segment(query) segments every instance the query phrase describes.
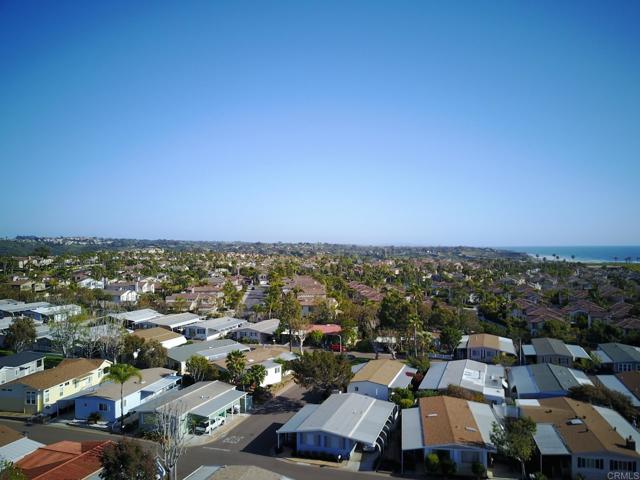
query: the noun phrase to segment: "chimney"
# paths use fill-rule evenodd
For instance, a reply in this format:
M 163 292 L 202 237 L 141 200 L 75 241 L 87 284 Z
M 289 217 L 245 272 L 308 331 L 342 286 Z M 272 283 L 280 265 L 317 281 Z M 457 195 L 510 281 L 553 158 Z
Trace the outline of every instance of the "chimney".
M 626 448 L 631 450 L 636 451 L 636 443 L 632 436 L 630 434 L 629 436 L 626 440 Z

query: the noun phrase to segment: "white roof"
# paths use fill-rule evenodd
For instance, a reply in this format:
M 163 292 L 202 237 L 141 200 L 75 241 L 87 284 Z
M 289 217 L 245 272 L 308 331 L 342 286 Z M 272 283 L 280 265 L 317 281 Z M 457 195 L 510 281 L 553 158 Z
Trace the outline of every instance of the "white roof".
M 39 448 L 44 446 L 44 444 L 37 442 L 26 437 L 24 437 L 1 447 L 0 448 L 0 460 L 7 460 L 15 463 L 21 459 Z
M 552 424 L 545 424 L 541 423 L 537 425 L 536 433 L 533 436 L 536 444 L 539 450 L 542 455 L 570 455 L 570 453 L 565 446 L 563 441 L 558 433 L 555 429 Z
M 191 313 L 180 313 L 178 314 L 166 315 L 149 320 L 148 323 L 158 326 L 163 327 L 175 328 L 188 325 L 193 324 L 200 321 L 200 317 L 198 315 Z
M 420 409 L 416 407 L 415 408 L 403 409 L 401 416 L 401 431 L 402 435 L 401 444 L 402 451 L 410 450 L 423 449 L 423 444 L 422 431 L 420 413 Z
M 504 398 L 504 391 L 502 382 L 505 377 L 504 367 L 497 365 L 489 365 L 468 359 L 445 362 L 441 362 L 432 364 L 420 385 L 419 389 L 440 390 L 444 390 L 450 385 L 459 386 L 468 390 L 474 391 L 490 397 L 495 397 Z
M 393 403 L 379 400 L 355 393 L 333 394 L 313 411 L 307 410 L 308 414 L 300 423 L 300 418 L 293 417 L 294 423 L 298 423 L 297 427 L 292 429 L 289 422 L 279 429 L 278 433 L 307 432 L 316 432 L 320 431 L 350 439 L 369 445 L 375 444 L 382 430 L 396 407 Z
M 247 331 L 254 331 L 262 333 L 271 334 L 279 327 L 280 321 L 279 319 L 269 319 L 254 323 L 249 323 L 238 330 Z
M 113 314 L 111 316 L 120 320 L 125 320 L 131 322 L 135 324 L 143 322 L 150 320 L 154 318 L 164 316 L 153 309 L 141 309 L 138 310 Z
M 221 331 L 221 330 L 237 328 L 244 325 L 248 323 L 246 320 L 229 317 L 223 317 L 219 318 L 215 318 L 207 320 L 199 321 L 189 326 L 195 328 L 203 328 Z

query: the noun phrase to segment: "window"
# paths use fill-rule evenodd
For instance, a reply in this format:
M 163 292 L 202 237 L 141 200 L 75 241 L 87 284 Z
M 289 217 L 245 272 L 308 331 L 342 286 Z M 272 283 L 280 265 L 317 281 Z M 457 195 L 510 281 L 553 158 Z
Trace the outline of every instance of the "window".
M 50 397 L 49 390 L 45 390 L 44 393 L 44 403 L 47 404 L 49 403 L 50 399 Z
M 41 367 L 43 363 L 43 360 L 41 359 L 39 360 L 37 360 L 36 365 L 37 367 Z
M 355 392 L 358 392 L 359 391 L 359 387 L 357 386 L 355 386 L 354 389 Z
M 621 471 L 636 472 L 636 462 L 634 461 L 610 460 L 610 471 Z
M 25 403 L 28 405 L 36 405 L 37 403 L 37 392 L 33 391 L 28 391 L 26 392 L 26 396 Z
M 276 367 L 274 370 L 274 371 L 276 374 L 280 373 L 280 367 Z
M 64 385 L 60 384 L 62 385 L 59 385 L 59 395 L 60 397 L 64 396 Z
M 604 468 L 604 460 L 602 459 L 588 458 L 578 457 L 578 468 L 594 469 L 603 470 Z
M 107 404 L 103 403 L 99 403 L 98 408 L 99 406 L 99 411 L 104 412 L 108 411 L 108 407 Z

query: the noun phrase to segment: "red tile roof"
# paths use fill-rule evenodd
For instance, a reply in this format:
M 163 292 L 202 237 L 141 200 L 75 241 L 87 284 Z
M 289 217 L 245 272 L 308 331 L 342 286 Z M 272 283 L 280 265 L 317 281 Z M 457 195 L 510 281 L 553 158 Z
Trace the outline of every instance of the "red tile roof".
M 98 471 L 102 468 L 100 459 L 103 449 L 112 442 L 107 440 L 105 441 L 88 441 L 84 442 L 62 441 L 40 448 L 25 457 L 17 463 L 29 480 L 81 480 Z

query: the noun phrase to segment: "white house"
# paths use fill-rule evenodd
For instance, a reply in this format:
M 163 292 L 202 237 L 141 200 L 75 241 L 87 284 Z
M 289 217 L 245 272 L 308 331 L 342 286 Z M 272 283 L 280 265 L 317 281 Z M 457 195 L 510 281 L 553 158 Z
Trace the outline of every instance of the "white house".
M 66 321 L 70 317 L 78 315 L 83 311 L 80 306 L 73 304 L 66 304 L 68 305 L 51 306 L 39 307 L 25 312 L 25 315 L 28 316 L 34 320 L 45 323 Z
M 12 355 L 0 357 L 0 385 L 31 374 L 40 371 L 44 370 L 44 354 L 29 351 L 25 351 Z
M 299 357 L 296 354 L 280 348 L 255 348 L 257 349 L 245 352 L 246 364 L 247 369 L 254 365 L 258 364 L 264 366 L 267 374 L 260 386 L 265 387 L 277 384 L 282 382 L 283 375 L 288 374 L 283 369 L 281 361 L 290 361 Z M 222 358 L 212 362 L 221 370 L 226 370 L 226 358 Z
M 463 388 L 471 392 L 482 395 L 489 402 L 500 404 L 505 403 L 505 387 L 507 387 L 505 369 L 500 365 L 492 365 L 467 359 L 444 362 L 434 362 L 426 373 L 419 387 L 420 390 L 429 390 L 444 391 L 451 385 Z
M 267 343 L 271 341 L 275 332 L 278 328 L 280 324 L 280 319 L 269 319 L 254 323 L 249 323 L 244 326 L 239 328 L 233 332 L 234 336 L 239 340 L 244 339 L 253 340 L 259 343 Z
M 455 354 L 457 359 L 462 359 L 466 358 L 487 363 L 492 363 L 495 357 L 502 354 L 516 356 L 516 351 L 512 339 L 484 333 L 480 334 L 464 335 L 456 349 Z
M 184 330 L 184 335 L 189 339 L 200 340 L 204 341 L 209 340 L 214 340 L 224 336 L 230 332 L 248 324 L 249 323 L 245 320 L 229 317 L 222 317 L 202 321 L 186 326 Z
M 141 323 L 142 328 L 160 327 L 172 330 L 181 330 L 185 327 L 200 322 L 201 318 L 197 315 L 192 313 L 179 313 L 175 314 L 165 315 L 158 317 L 156 317 Z
M 400 361 L 385 359 L 371 360 L 356 372 L 347 388 L 347 393 L 357 393 L 382 400 L 388 400 L 392 389 L 397 388 L 406 388 L 411 382 L 417 370 L 409 367 Z

